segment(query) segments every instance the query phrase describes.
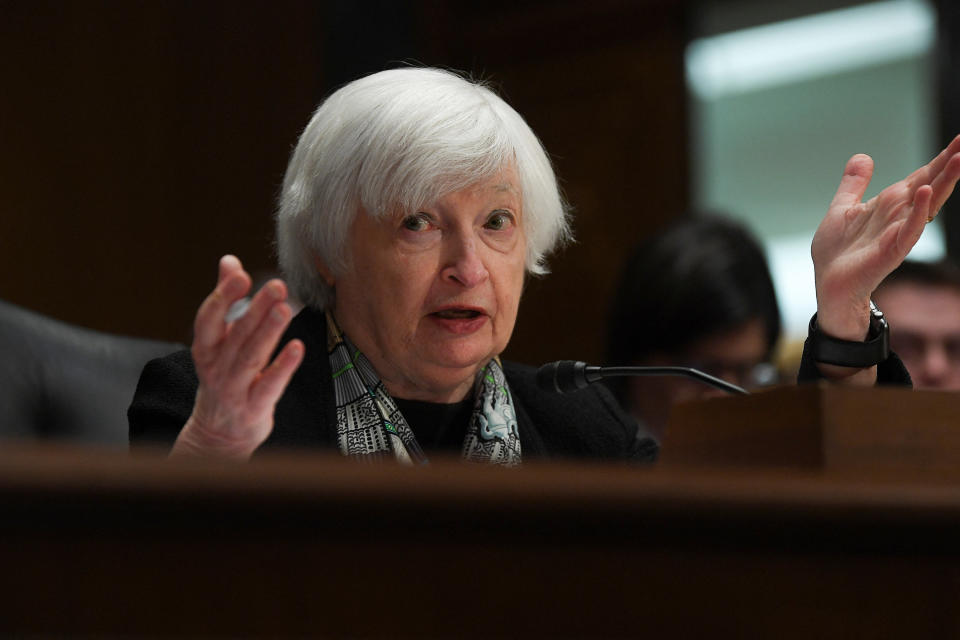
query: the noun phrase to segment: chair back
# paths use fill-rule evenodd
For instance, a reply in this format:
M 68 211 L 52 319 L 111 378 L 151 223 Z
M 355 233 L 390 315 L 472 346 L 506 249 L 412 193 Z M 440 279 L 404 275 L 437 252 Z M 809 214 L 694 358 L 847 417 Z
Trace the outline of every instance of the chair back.
M 142 370 L 147 361 L 185 347 L 180 344 L 108 334 L 76 326 L 0 301 L 0 439 L 53 440 L 128 446 L 128 427 L 126 413 Z

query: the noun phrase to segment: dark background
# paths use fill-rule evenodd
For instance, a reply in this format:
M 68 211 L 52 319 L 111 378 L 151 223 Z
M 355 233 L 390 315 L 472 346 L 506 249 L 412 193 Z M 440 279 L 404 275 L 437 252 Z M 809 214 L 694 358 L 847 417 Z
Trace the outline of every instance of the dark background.
M 629 247 L 686 209 L 688 181 L 686 107 L 681 57 L 695 3 L 666 0 L 522 2 L 367 1 L 85 1 L 81 2 L 0 0 L 0 208 L 0 298 L 73 323 L 105 331 L 188 342 L 194 309 L 214 284 L 218 256 L 236 253 L 252 272 L 274 269 L 272 213 L 289 152 L 316 104 L 331 90 L 363 74 L 409 62 L 454 68 L 488 79 L 529 122 L 552 155 L 566 195 L 575 208 L 576 243 L 552 261 L 553 275 L 529 282 L 508 357 L 533 363 L 560 358 L 596 360 L 601 352 L 604 317 L 615 274 Z M 944 128 L 960 131 L 957 100 L 949 95 L 951 38 L 943 46 Z M 957 25 L 957 10 L 943 4 L 943 25 Z

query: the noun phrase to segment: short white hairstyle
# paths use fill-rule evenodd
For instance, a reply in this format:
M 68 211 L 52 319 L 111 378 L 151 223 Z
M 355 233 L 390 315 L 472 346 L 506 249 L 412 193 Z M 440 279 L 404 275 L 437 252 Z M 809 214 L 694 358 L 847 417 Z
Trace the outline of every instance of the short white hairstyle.
M 401 68 L 376 73 L 345 85 L 322 102 L 301 135 L 287 167 L 276 217 L 279 264 L 292 291 L 306 305 L 321 309 L 332 307 L 335 293 L 318 270 L 318 260 L 336 276 L 349 267 L 348 238 L 353 219 L 361 209 L 378 218 L 398 212 L 412 212 L 436 202 L 439 198 L 491 177 L 508 166 L 515 168 L 521 185 L 523 209 L 522 222 L 526 237 L 526 270 L 534 275 L 547 273 L 545 256 L 570 238 L 568 208 L 560 192 L 552 165 L 541 143 L 520 115 L 489 88 L 442 69 Z

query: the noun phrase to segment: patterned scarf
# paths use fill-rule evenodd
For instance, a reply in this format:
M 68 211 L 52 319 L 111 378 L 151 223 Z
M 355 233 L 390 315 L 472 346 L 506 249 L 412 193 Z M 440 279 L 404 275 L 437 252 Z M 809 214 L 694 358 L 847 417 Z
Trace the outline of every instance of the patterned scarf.
M 428 460 L 411 429 L 370 363 L 340 330 L 331 314 L 327 311 L 328 354 L 333 376 L 337 414 L 338 441 L 341 452 L 346 455 L 377 459 L 391 453 L 400 462 L 411 464 L 426 464 Z M 517 421 L 511 395 L 499 360 L 495 358 L 478 373 L 473 389 L 474 405 L 461 454 L 466 460 L 511 465 L 520 464 L 521 452 Z

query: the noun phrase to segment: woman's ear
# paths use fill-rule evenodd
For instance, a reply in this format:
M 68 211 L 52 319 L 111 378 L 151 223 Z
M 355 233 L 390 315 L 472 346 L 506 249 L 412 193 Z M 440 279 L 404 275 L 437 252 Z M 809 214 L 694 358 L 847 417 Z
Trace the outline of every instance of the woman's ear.
M 327 266 L 325 262 L 317 255 L 314 259 L 314 263 L 318 271 L 328 286 L 334 287 L 335 283 L 335 279 L 331 270 Z

